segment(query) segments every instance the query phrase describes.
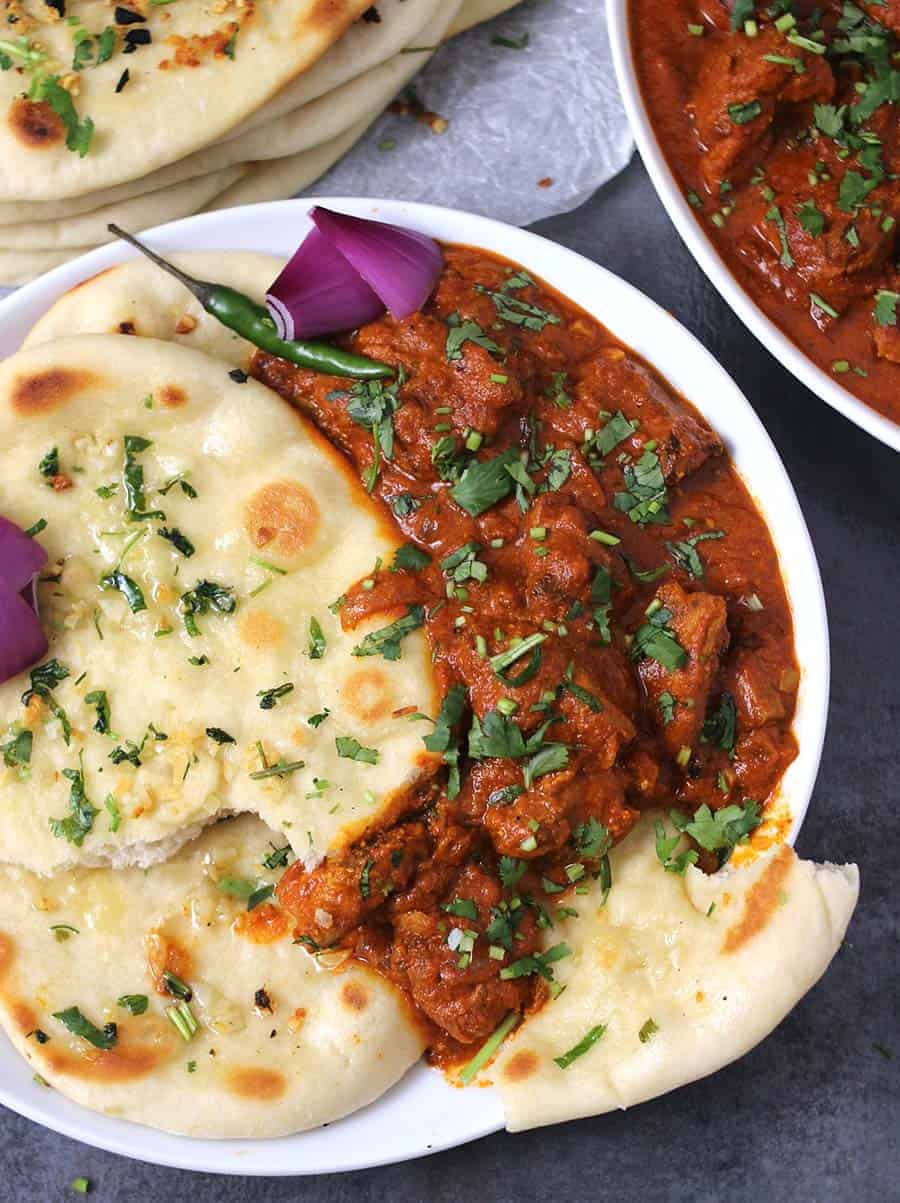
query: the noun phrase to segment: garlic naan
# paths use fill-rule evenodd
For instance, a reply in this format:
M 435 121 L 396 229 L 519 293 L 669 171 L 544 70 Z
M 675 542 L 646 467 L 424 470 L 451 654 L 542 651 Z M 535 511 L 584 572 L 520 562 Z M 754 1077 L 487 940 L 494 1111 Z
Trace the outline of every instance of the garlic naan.
M 286 915 L 267 900 L 248 911 L 247 887 L 271 883 L 278 874 L 262 864 L 281 840 L 255 817 L 220 822 L 171 861 L 148 870 L 78 869 L 46 879 L 14 867 L 0 867 L 0 883 L 5 901 L 0 926 L 0 1023 L 19 1052 L 50 1085 L 77 1102 L 105 1114 L 196 1137 L 249 1138 L 281 1136 L 330 1122 L 375 1100 L 420 1057 L 425 1041 L 400 993 L 376 973 L 332 955 L 333 970 L 293 941 Z M 185 1036 L 194 1022 L 199 1030 L 186 1041 L 165 1012 L 179 1001 L 161 992 L 164 971 L 176 973 L 193 992 Z M 72 1031 L 78 1024 L 71 1007 L 93 1026 L 105 1049 Z M 108 1022 L 117 1025 L 113 1038 L 102 1030 Z M 53 1014 L 68 1014 L 69 1026 Z
M 439 699 L 419 613 L 411 606 L 344 633 L 339 616 L 342 595 L 381 559 L 389 564 L 399 543 L 389 517 L 370 500 L 341 456 L 279 397 L 218 359 L 159 340 L 102 335 L 63 339 L 21 352 L 0 366 L 0 511 L 26 529 L 45 519 L 39 538 L 51 557 L 39 588 L 41 616 L 50 640 L 48 662 L 0 686 L 0 745 L 30 731 L 29 761 L 0 763 L 0 859 L 45 873 L 71 865 L 149 863 L 167 855 L 219 813 L 252 811 L 286 834 L 298 855 L 311 862 L 394 809 L 436 769 L 439 758 L 422 747 L 428 724 L 408 719 L 411 712 L 437 713 Z

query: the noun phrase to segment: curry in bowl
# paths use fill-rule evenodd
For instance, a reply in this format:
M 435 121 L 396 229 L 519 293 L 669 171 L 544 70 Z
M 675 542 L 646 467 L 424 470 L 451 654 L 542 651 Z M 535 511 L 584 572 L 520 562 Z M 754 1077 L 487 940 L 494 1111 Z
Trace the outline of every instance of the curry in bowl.
M 739 283 L 768 317 L 820 367 L 878 413 L 900 422 L 900 279 L 897 224 L 900 219 L 900 92 L 897 60 L 900 10 L 894 0 L 856 4 L 841 0 L 766 4 L 743 0 L 629 0 L 632 55 L 644 102 L 659 144 L 698 221 Z

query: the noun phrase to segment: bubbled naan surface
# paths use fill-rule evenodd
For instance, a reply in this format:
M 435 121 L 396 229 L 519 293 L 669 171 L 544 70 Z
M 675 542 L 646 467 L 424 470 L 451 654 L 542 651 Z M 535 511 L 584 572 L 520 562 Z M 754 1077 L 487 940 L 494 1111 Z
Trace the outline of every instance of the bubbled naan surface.
M 399 710 L 435 714 L 439 702 L 423 631 L 407 636 L 398 661 L 352 655 L 365 633 L 395 618 L 387 614 L 346 635 L 329 607 L 381 557 L 389 563 L 399 540 L 336 452 L 280 398 L 255 381 L 235 382 L 226 363 L 155 339 L 87 335 L 25 350 L 0 365 L 0 511 L 25 528 L 44 517 L 48 525 L 39 537 L 51 557 L 38 596 L 52 656 L 70 669 L 53 694 L 73 725 L 68 746 L 60 723 L 40 700 L 22 707 L 28 673 L 0 685 L 0 742 L 26 724 L 35 735 L 30 770 L 0 766 L 0 858 L 45 873 L 76 863 L 143 863 L 162 858 L 219 813 L 252 810 L 285 835 L 308 861 L 354 836 L 437 766 L 436 757 L 423 751 L 423 725 L 394 715 Z M 147 508 L 164 510 L 165 519 L 128 523 L 123 495 L 124 437 L 149 438 L 153 445 L 135 456 L 144 469 Z M 61 772 L 78 769 L 81 755 L 88 797 L 99 812 L 81 847 L 52 833 L 50 820 L 67 816 L 71 782 Z M 188 634 L 178 599 L 203 579 L 232 587 L 235 612 L 198 614 L 199 637 Z M 121 592 L 98 584 L 138 533 L 120 568 L 141 588 L 148 609 L 133 614 Z M 38 462 L 54 445 L 73 486 L 58 492 L 38 473 Z M 376 765 L 338 756 L 335 739 L 347 735 L 378 754 Z M 97 712 L 85 696 L 100 689 L 109 697 L 111 734 L 94 731 Z M 265 762 L 306 763 L 290 775 L 254 780 L 249 774 L 263 769 Z M 328 646 L 321 660 L 307 654 L 310 618 L 319 621 Z M 129 741 L 143 747 L 140 766 L 110 761 L 111 752 Z M 188 559 L 156 532 L 163 527 L 180 531 L 196 548 Z M 262 709 L 259 692 L 290 683 L 295 687 L 272 708 Z M 183 475 L 198 496 L 191 498 L 175 483 L 164 496 L 159 488 Z M 116 832 L 103 803 L 110 794 L 122 817 Z M 205 733 L 217 727 L 236 742 L 219 743 Z M 307 719 L 328 709 L 329 717 L 316 728 Z M 94 491 L 112 485 L 116 491 L 106 499 Z

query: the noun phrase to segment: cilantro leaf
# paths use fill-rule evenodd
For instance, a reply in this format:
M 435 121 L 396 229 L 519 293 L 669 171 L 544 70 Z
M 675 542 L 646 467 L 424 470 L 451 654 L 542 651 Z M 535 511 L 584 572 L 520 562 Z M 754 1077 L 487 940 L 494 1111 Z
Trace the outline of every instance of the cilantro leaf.
M 80 760 L 78 769 L 64 769 L 61 774 L 71 782 L 69 801 L 69 815 L 62 819 L 50 819 L 49 823 L 53 836 L 64 839 L 80 848 L 85 838 L 92 831 L 94 818 L 99 812 L 87 798 L 86 793 L 83 765 Z
M 405 543 L 396 550 L 390 571 L 396 572 L 402 570 L 419 571 L 427 567 L 431 562 L 431 556 L 411 543 Z
M 448 331 L 445 350 L 446 359 L 451 362 L 461 360 L 463 356 L 463 345 L 467 342 L 472 342 L 496 357 L 502 358 L 504 354 L 503 349 L 487 335 L 479 324 L 472 320 L 463 320 L 458 313 L 451 313 L 446 320 Z
M 83 158 L 88 152 L 94 132 L 94 124 L 91 118 L 79 119 L 72 96 L 60 83 L 58 77 L 52 75 L 41 78 L 32 91 L 31 99 L 46 102 L 62 122 L 66 133 L 66 145 L 67 149 Z
M 668 508 L 668 494 L 659 459 L 655 452 L 645 451 L 637 463 L 627 465 L 624 470 L 626 491 L 614 494 L 614 505 L 616 509 L 627 514 L 632 521 L 639 525 L 651 523 L 668 523 L 670 519 Z
M 377 750 L 364 747 L 354 738 L 349 736 L 339 736 L 334 739 L 339 758 L 345 758 L 360 762 L 374 765 L 378 763 L 379 755 Z
M 360 644 L 353 648 L 352 655 L 362 657 L 380 655 L 387 660 L 394 661 L 401 659 L 401 642 L 411 632 L 423 626 L 425 619 L 425 608 L 421 604 L 408 607 L 407 614 L 389 625 L 366 635 Z
M 476 517 L 513 492 L 514 481 L 509 469 L 519 464 L 519 452 L 514 448 L 510 448 L 493 458 L 481 461 L 473 461 L 463 472 L 458 482 L 451 490 L 451 497 L 472 516 Z

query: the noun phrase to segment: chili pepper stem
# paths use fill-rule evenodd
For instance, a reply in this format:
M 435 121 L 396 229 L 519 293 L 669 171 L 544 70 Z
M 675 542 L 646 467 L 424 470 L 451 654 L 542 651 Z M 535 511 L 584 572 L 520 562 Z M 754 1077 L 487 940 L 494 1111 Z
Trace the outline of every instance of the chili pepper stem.
M 205 307 L 211 298 L 213 286 L 207 282 L 198 280 L 184 272 L 152 250 L 135 237 L 115 224 L 110 222 L 107 228 L 112 233 L 132 246 L 159 267 L 180 281 Z

